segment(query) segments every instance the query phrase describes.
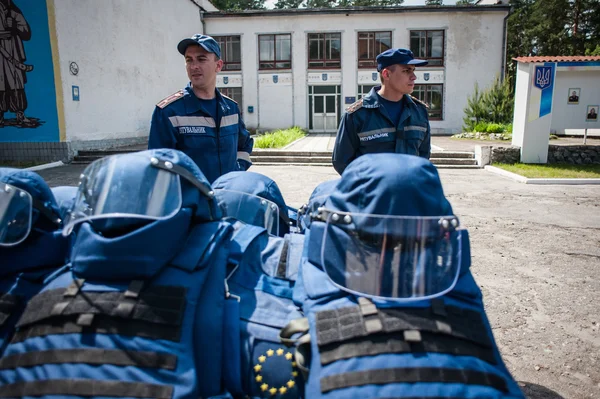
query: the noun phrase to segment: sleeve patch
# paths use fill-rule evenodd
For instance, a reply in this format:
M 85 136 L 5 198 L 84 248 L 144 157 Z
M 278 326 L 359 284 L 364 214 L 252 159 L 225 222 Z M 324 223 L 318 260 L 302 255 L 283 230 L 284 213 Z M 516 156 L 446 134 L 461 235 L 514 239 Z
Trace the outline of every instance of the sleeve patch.
M 164 108 L 168 105 L 177 100 L 181 98 L 183 98 L 184 92 L 183 90 L 179 90 L 165 98 L 155 105 L 160 108 Z

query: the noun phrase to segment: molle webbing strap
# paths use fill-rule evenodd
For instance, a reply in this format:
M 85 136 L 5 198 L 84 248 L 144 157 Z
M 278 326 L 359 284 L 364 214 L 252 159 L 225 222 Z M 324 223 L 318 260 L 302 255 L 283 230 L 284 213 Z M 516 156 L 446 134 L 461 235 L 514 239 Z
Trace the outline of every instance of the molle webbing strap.
M 133 335 L 150 336 L 158 335 L 152 330 L 157 329 L 159 334 L 179 340 L 181 325 L 185 307 L 186 288 L 174 286 L 151 286 L 142 290 L 143 283 L 134 280 L 125 292 L 112 291 L 104 292 L 76 290 L 73 285 L 66 289 L 56 289 L 43 292 L 33 297 L 27 306 L 18 324 L 17 341 L 33 335 L 37 336 L 63 329 L 69 330 L 63 333 L 78 332 L 76 326 L 80 327 L 83 333 L 103 332 L 112 333 L 128 332 Z
M 283 245 L 281 250 L 277 268 L 276 273 L 276 277 L 281 278 L 286 278 L 287 262 L 288 251 L 289 245 L 289 235 L 284 238 L 284 240 Z
M 485 347 L 492 347 L 489 337 L 481 316 L 478 312 L 452 306 L 440 306 L 437 301 L 432 307 L 424 308 L 398 308 L 378 309 L 371 305 L 354 306 L 318 312 L 316 316 L 317 342 L 320 347 L 331 343 L 343 343 L 353 339 L 372 335 L 399 332 L 404 332 L 405 340 L 416 342 L 420 341 L 419 334 L 425 332 L 446 335 L 474 342 Z
M 27 382 L 19 382 L 0 386 L 0 398 L 48 396 L 52 395 L 56 396 L 103 397 L 125 397 L 142 398 L 171 399 L 173 394 L 173 387 L 168 385 L 163 385 L 144 383 L 116 381 L 108 381 L 81 379 L 57 379 L 55 380 L 42 380 Z
M 158 352 L 122 350 L 94 349 L 90 348 L 88 349 L 74 349 L 52 350 L 29 352 L 12 355 L 0 358 L 0 370 L 5 369 L 14 369 L 20 367 L 32 367 L 50 364 L 64 364 L 69 363 L 98 365 L 132 366 L 140 368 L 154 368 L 172 370 L 176 368 L 178 358 L 174 355 Z
M 478 358 L 491 364 L 496 364 L 497 362 L 492 348 L 484 347 L 469 341 L 458 338 L 436 334 L 421 332 L 421 341 L 417 342 L 406 341 L 402 336 L 398 337 L 391 334 L 375 335 L 351 340 L 343 343 L 329 344 L 319 348 L 319 353 L 321 364 L 326 365 L 340 360 L 364 356 L 372 356 L 384 354 L 419 353 L 443 353 L 458 356 L 469 356 Z
M 443 368 L 391 368 L 387 369 L 379 369 L 351 372 L 328 376 L 321 378 L 320 383 L 322 393 L 326 393 L 333 390 L 374 384 L 377 385 L 399 383 L 457 383 L 461 384 L 487 386 L 503 392 L 508 392 L 506 382 L 501 376 L 494 374 L 471 370 Z
M 8 294 L 0 292 L 0 327 L 2 327 L 12 314 L 18 306 L 20 302 L 19 297 L 15 295 Z
M 30 338 L 49 335 L 76 334 L 92 333 L 95 334 L 113 334 L 123 336 L 137 336 L 152 339 L 160 339 L 172 341 L 179 341 L 180 337 L 180 327 L 152 324 L 131 320 L 122 320 L 101 315 L 94 315 L 91 325 L 85 326 L 78 324 L 74 318 L 72 321 L 58 320 L 49 320 L 46 322 L 39 322 L 34 325 L 23 327 L 13 335 L 11 342 L 14 343 L 22 342 Z

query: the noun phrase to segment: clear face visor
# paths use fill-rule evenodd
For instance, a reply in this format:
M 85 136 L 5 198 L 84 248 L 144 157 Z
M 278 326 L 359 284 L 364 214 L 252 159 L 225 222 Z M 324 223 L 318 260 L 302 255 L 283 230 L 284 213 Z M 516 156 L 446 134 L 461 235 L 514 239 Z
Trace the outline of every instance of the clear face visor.
M 157 167 L 157 159 L 142 155 L 135 156 L 128 155 L 115 155 L 95 161 L 86 168 L 81 176 L 77 194 L 73 204 L 65 219 L 63 234 L 68 235 L 76 224 L 92 220 L 127 218 L 150 220 L 158 220 L 167 219 L 175 215 L 181 207 L 182 201 L 182 194 L 180 176 L 173 172 Z M 170 163 L 165 163 L 173 167 Z
M 232 190 L 220 189 L 215 189 L 214 193 L 219 205 L 226 216 L 234 218 L 247 224 L 263 227 L 272 235 L 277 235 L 279 230 L 279 207 L 273 202 L 255 195 Z
M 427 217 L 400 217 L 362 214 L 340 213 L 322 210 L 321 214 L 326 216 L 321 252 L 321 261 L 325 271 L 334 284 L 346 291 L 354 294 L 378 299 L 415 300 L 430 299 L 444 294 L 452 289 L 456 283 L 460 270 L 461 259 L 458 226 L 458 220 L 453 216 Z
M 4 183 L 0 183 L 0 246 L 12 246 L 17 245 L 24 241 L 31 231 L 33 202 L 31 195 L 26 191 L 17 187 Z

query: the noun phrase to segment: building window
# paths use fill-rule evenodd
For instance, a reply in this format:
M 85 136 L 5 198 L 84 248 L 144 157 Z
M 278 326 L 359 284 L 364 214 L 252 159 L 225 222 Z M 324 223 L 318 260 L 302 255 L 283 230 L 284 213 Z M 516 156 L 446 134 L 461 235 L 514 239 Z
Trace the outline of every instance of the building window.
M 363 97 L 369 93 L 372 88 L 378 86 L 376 85 L 359 85 L 358 88 L 357 100 L 359 100 Z
M 214 38 L 218 43 L 221 49 L 221 58 L 224 64 L 222 70 L 225 71 L 237 71 L 241 70 L 241 51 L 240 36 L 214 36 Z
M 272 34 L 270 35 L 259 35 L 259 69 L 287 69 L 291 68 L 291 34 Z
M 341 68 L 341 33 L 310 33 L 308 36 L 308 45 L 309 49 L 308 60 L 308 68 Z
M 443 120 L 443 85 L 440 84 L 436 85 L 416 84 L 412 95 L 428 105 L 429 107 L 428 112 L 430 120 Z
M 221 94 L 226 96 L 232 99 L 237 102 L 241 113 L 243 113 L 242 94 L 242 88 L 240 87 L 219 87 L 218 89 L 221 93 Z
M 391 48 L 391 32 L 358 32 L 358 68 L 376 68 L 376 56 L 382 52 Z
M 429 60 L 428 66 L 444 66 L 444 30 L 419 30 L 419 31 L 410 31 L 410 47 L 416 58 Z

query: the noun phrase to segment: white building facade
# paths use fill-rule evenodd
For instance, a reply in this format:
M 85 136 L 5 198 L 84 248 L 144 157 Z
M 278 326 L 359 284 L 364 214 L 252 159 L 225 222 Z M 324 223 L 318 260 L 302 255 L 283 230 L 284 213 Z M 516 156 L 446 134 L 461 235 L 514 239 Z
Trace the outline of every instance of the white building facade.
M 335 132 L 344 109 L 380 83 L 375 61 L 376 55 L 389 48 L 398 47 L 411 48 L 416 57 L 429 60 L 429 66 L 418 68 L 414 96 L 430 105 L 430 121 L 433 134 L 449 134 L 461 131 L 464 108 L 476 82 L 481 88 L 490 85 L 496 76 L 504 72 L 506 36 L 505 28 L 509 7 L 505 5 L 413 7 L 313 10 L 272 10 L 237 13 L 205 13 L 204 18 L 206 33 L 216 38 L 223 49 L 224 67 L 218 78 L 219 89 L 240 103 L 247 127 L 262 130 L 299 126 L 313 133 Z
M 267 10 L 233 13 L 220 12 L 207 0 L 14 0 L 10 3 L 23 21 L 23 35 L 10 37 L 22 51 L 18 54 L 27 102 L 22 118 L 13 110 L 6 111 L 0 125 L 0 161 L 48 161 L 71 158 L 78 150 L 113 147 L 146 142 L 155 103 L 188 84 L 183 58 L 175 48 L 179 41 L 196 33 L 212 34 L 221 43 L 225 67 L 218 77 L 218 88 L 239 102 L 248 128 L 262 130 L 299 126 L 312 132 L 335 132 L 344 109 L 379 83 L 375 60 L 377 54 L 391 47 L 411 48 L 417 57 L 429 59 L 429 65 L 418 69 L 415 96 L 431 105 L 430 116 L 433 133 L 453 133 L 461 130 L 463 110 L 476 82 L 482 87 L 489 85 L 497 75 L 504 72 L 506 21 L 510 8 L 506 5 L 388 7 L 384 8 Z

